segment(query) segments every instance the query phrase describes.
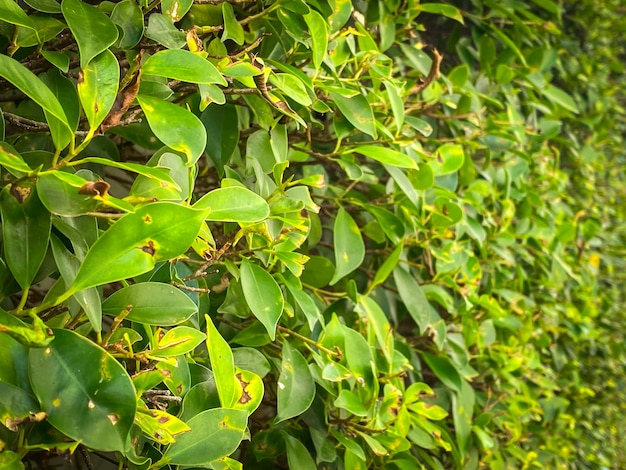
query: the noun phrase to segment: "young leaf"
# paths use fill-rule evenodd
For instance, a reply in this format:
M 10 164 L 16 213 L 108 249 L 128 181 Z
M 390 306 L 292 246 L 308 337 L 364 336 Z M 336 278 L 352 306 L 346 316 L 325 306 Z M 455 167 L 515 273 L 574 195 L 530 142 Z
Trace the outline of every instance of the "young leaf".
M 171 259 L 181 255 L 191 246 L 205 218 L 206 212 L 168 202 L 156 202 L 141 207 L 134 213 L 130 213 L 121 218 L 96 241 L 87 254 L 70 289 L 73 293 L 86 288 L 129 278 L 146 272 L 153 268 L 156 262 Z
M 438 320 L 438 315 L 431 306 L 423 292 L 422 288 L 412 276 L 403 268 L 398 266 L 393 271 L 396 284 L 399 294 L 409 313 L 418 326 L 421 333 L 423 334 L 428 326 Z
M 315 384 L 308 367 L 307 361 L 298 350 L 294 348 L 286 341 L 283 345 L 283 357 L 281 367 L 281 373 L 278 380 L 277 387 L 277 411 L 276 422 L 280 422 L 302 414 L 309 408 L 315 397 Z
M 241 266 L 241 282 L 244 296 L 251 310 L 258 320 L 263 324 L 272 340 L 275 340 L 275 333 L 277 324 L 283 312 L 284 300 L 282 292 L 280 288 L 272 276 L 266 270 L 255 264 L 251 263 L 246 259 L 243 259 Z
M 266 219 L 270 213 L 270 208 L 266 201 L 262 197 L 246 188 L 237 186 L 219 188 L 209 192 L 194 204 L 194 208 L 203 210 L 210 209 L 206 220 L 221 221 L 228 221 L 242 223 L 255 223 Z
M 62 12 L 73 35 L 77 41 L 80 53 L 80 65 L 83 70 L 92 59 L 115 43 L 118 37 L 118 31 L 117 27 L 106 15 L 96 8 L 79 0 L 63 0 L 61 6 Z
M 198 311 L 198 307 L 190 298 L 177 288 L 168 284 L 153 282 L 143 282 L 127 286 L 117 291 L 107 298 L 102 305 L 103 312 L 116 316 L 128 309 L 128 313 L 125 318 L 131 321 L 150 325 L 167 326 L 173 326 L 184 322 Z
M 105 119 L 112 107 L 117 95 L 120 73 L 119 65 L 115 56 L 109 50 L 105 50 L 90 61 L 80 72 L 77 84 L 78 92 L 83 109 L 92 130 L 95 130 Z
M 311 46 L 313 61 L 316 71 L 320 69 L 322 63 L 327 52 L 328 46 L 328 26 L 326 21 L 321 14 L 314 10 L 310 10 L 308 14 L 302 15 L 308 27 L 308 30 L 311 36 Z
M 5 142 L 0 142 L 0 165 L 10 170 L 15 170 L 24 173 L 30 173 L 31 169 L 25 162 L 16 150 L 9 144 Z
M 174 465 L 195 466 L 204 466 L 211 462 L 229 455 L 236 450 L 244 436 L 247 424 L 248 413 L 246 411 L 220 408 L 205 411 L 191 418 L 187 424 L 191 428 L 191 432 L 184 433 L 178 436 L 175 442 L 169 446 L 164 455 L 164 459 L 170 464 Z
M 154 97 L 138 94 L 137 99 L 146 116 L 149 125 L 158 139 L 171 148 L 186 154 L 189 166 L 195 164 L 204 150 L 206 141 L 206 133 L 201 121 L 196 116 L 186 109 L 169 102 Z
M 148 58 L 142 65 L 142 73 L 145 75 L 151 75 L 169 78 L 191 83 L 218 84 L 226 86 L 227 82 L 222 75 L 212 63 L 198 55 L 186 50 L 177 49 L 161 50 Z
M 103 451 L 123 451 L 126 447 L 126 440 L 136 412 L 136 399 L 134 386 L 126 371 L 117 360 L 104 350 L 76 332 L 63 329 L 54 330 L 55 338 L 47 348 L 31 348 L 29 356 L 29 371 L 31 383 L 36 396 L 47 415 L 47 421 L 70 438 L 80 441 L 90 448 Z
M 346 210 L 340 207 L 335 221 L 333 230 L 335 242 L 335 253 L 336 271 L 329 285 L 333 285 L 346 275 L 358 268 L 364 259 L 365 251 L 364 243 L 358 226 L 354 220 Z
M 224 31 L 221 39 L 223 43 L 228 39 L 230 39 L 240 46 L 244 44 L 244 31 L 242 26 L 236 19 L 232 5 L 228 2 L 222 2 L 222 11 L 224 22 Z
M 4 255 L 8 266 L 19 285 L 25 290 L 29 288 L 43 261 L 47 250 L 51 227 L 50 213 L 46 209 L 39 199 L 34 183 L 23 180 L 23 182 L 5 186 L 0 195 L 0 210 L 2 217 L 2 228 L 4 247 Z

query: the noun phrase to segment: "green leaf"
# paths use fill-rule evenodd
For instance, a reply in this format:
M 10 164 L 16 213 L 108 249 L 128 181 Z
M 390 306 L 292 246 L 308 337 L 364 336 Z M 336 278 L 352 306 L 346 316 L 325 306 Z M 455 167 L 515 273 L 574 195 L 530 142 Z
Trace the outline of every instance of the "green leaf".
M 70 58 L 64 53 L 51 51 L 41 50 L 41 55 L 49 62 L 63 72 L 66 73 L 69 71 Z
M 539 90 L 552 104 L 577 114 L 579 111 L 577 106 L 575 102 L 571 96 L 562 90 L 554 86 L 550 85 Z
M 393 271 L 397 265 L 401 255 L 403 247 L 403 243 L 399 243 L 390 255 L 386 258 L 381 266 L 377 271 L 371 284 L 368 289 L 369 293 L 379 285 L 385 282 L 386 280 Z
M 2 217 L 2 228 L 5 260 L 15 279 L 24 291 L 29 288 L 43 261 L 47 250 L 51 227 L 50 213 L 46 209 L 39 199 L 34 182 L 23 181 L 22 183 L 14 183 L 5 187 L 0 194 L 0 210 Z
M 120 75 L 119 65 L 115 56 L 111 51 L 106 50 L 92 59 L 80 72 L 77 84 L 79 97 L 84 111 L 92 131 L 96 130 L 104 120 L 114 104 L 117 94 Z
M 470 440 L 471 436 L 473 411 L 475 399 L 475 393 L 471 385 L 464 380 L 461 380 L 461 386 L 458 392 L 452 394 L 452 405 L 454 417 L 454 427 L 460 452 L 462 456 L 469 451 Z
M 394 271 L 394 279 L 400 296 L 410 315 L 418 326 L 421 334 L 425 333 L 428 326 L 435 322 L 438 318 L 438 314 L 435 312 L 425 296 L 421 287 L 411 275 L 411 274 L 399 266 Z
M 32 47 L 49 41 L 57 36 L 60 32 L 66 28 L 66 25 L 60 21 L 48 16 L 33 15 L 28 18 L 34 25 L 34 30 L 30 28 L 21 27 L 17 29 L 16 45 L 20 47 Z
M 359 296 L 359 302 L 355 309 L 364 319 L 367 323 L 368 327 L 372 329 L 376 338 L 377 342 L 389 364 L 392 364 L 392 357 L 394 349 L 394 341 L 393 336 L 389 322 L 385 314 L 379 305 L 374 300 L 369 297 L 363 296 Z
M 0 20 L 12 24 L 29 28 L 32 30 L 36 30 L 35 24 L 22 8 L 13 0 L 0 0 Z
M 318 468 L 310 453 L 303 443 L 299 440 L 283 431 L 281 431 L 281 435 L 282 435 L 286 445 L 287 457 L 288 465 L 290 469 L 307 470 L 315 470 Z
M 464 159 L 465 157 L 463 147 L 457 144 L 442 144 L 437 150 L 435 159 L 429 161 L 429 164 L 432 169 L 435 177 L 453 173 L 459 170 L 463 165 Z
M 284 300 L 282 292 L 279 286 L 269 272 L 257 265 L 250 262 L 243 258 L 241 266 L 241 283 L 245 299 L 256 318 L 263 324 L 272 340 L 275 339 L 276 326 L 283 312 Z
M 111 14 L 111 20 L 120 28 L 120 36 L 116 45 L 122 49 L 132 48 L 140 41 L 144 31 L 144 18 L 142 10 L 134 0 L 123 0 L 115 5 Z
M 246 188 L 238 186 L 230 186 L 232 187 L 219 188 L 209 192 L 194 204 L 194 208 L 203 210 L 210 209 L 206 220 L 221 221 L 226 221 L 242 223 L 255 223 L 266 219 L 270 213 L 270 208 L 266 201 L 262 197 Z
M 125 318 L 132 321 L 149 325 L 166 326 L 173 326 L 184 322 L 198 311 L 196 304 L 184 293 L 172 285 L 154 282 L 143 282 L 127 286 L 117 291 L 108 297 L 101 306 L 104 312 L 115 316 L 119 315 L 125 310 L 129 310 Z
M 315 384 L 308 367 L 307 361 L 298 350 L 292 347 L 288 341 L 283 344 L 281 371 L 277 385 L 277 411 L 276 422 L 280 422 L 302 414 L 310 407 L 315 397 Z
M 74 280 L 80 265 L 79 259 L 67 249 L 57 237 L 53 234 L 51 237 L 51 245 L 55 261 L 60 274 L 65 284 L 65 288 L 69 287 Z M 94 330 L 99 333 L 102 331 L 102 312 L 100 295 L 97 289 L 93 288 L 89 288 L 80 291 L 74 294 L 74 299 L 78 302 L 85 312 Z
M 206 340 L 206 335 L 194 328 L 186 326 L 178 326 L 165 333 L 162 337 L 157 340 L 157 347 L 149 352 L 151 356 L 167 358 L 171 356 L 180 356 L 191 352 L 200 344 Z
M 417 168 L 417 164 L 412 158 L 407 155 L 395 150 L 383 147 L 369 145 L 371 146 L 359 146 L 350 150 L 350 153 L 354 152 L 359 153 L 367 157 L 380 162 L 402 168 Z
M 4 78 L 11 83 L 46 111 L 62 122 L 69 130 L 70 126 L 62 106 L 57 98 L 41 80 L 29 70 L 17 61 L 3 54 L 0 54 L 0 76 Z
M 87 254 L 70 290 L 74 292 L 90 287 L 109 283 L 139 275 L 151 270 L 158 261 L 168 260 L 181 255 L 191 246 L 203 223 L 206 212 L 168 202 L 156 202 L 141 207 L 134 213 L 130 213 L 121 218 L 96 241 Z
M 84 185 L 89 183 L 89 181 L 75 174 L 59 171 L 42 174 L 37 180 L 37 187 L 43 204 L 49 211 L 56 215 L 72 217 L 82 215 L 94 211 L 99 204 L 98 200 L 94 199 L 93 195 L 87 194 L 80 194 L 80 190 Z
M 170 19 L 172 23 L 180 21 L 187 13 L 193 4 L 193 0 L 163 0 L 161 4 L 161 9 Z
M 206 342 L 212 369 L 220 401 L 223 407 L 232 409 L 241 394 L 241 388 L 235 378 L 235 371 L 234 360 L 231 348 L 219 333 L 212 320 L 208 315 L 205 315 L 207 326 L 207 338 Z
M 341 390 L 338 396 L 334 402 L 334 406 L 341 408 L 357 416 L 364 417 L 368 415 L 368 409 L 363 403 L 361 398 L 353 392 L 349 390 Z
M 366 98 L 359 93 L 353 96 L 348 97 L 333 91 L 329 91 L 330 96 L 340 111 L 349 122 L 357 129 L 376 139 L 376 130 L 374 114 L 370 105 Z
M 419 11 L 441 15 L 442 15 L 455 20 L 462 24 L 464 24 L 463 18 L 459 10 L 455 7 L 451 5 L 440 3 L 423 3 L 415 6 L 414 8 Z
M 244 32 L 243 27 L 236 19 L 232 5 L 228 2 L 222 2 L 222 11 L 224 23 L 224 30 L 221 39 L 223 43 L 228 39 L 230 39 L 240 46 L 244 44 Z
M 118 162 L 107 158 L 95 157 L 88 157 L 80 160 L 80 164 L 87 163 L 94 163 L 121 169 L 136 173 L 148 178 L 157 180 L 164 187 L 172 187 L 172 189 L 180 190 L 181 189 L 174 179 L 170 175 L 166 168 L 158 167 L 153 167 L 141 164 L 126 162 Z
M 49 333 L 48 328 L 39 317 L 33 317 L 31 326 L 27 324 L 0 308 L 0 339 L 9 343 L 14 342 L 11 348 L 14 354 L 18 354 L 26 351 L 21 349 L 22 345 L 34 348 L 39 348 L 47 346 L 53 338 Z M 0 373 L 0 378 L 10 374 L 16 379 L 22 379 L 20 384 L 28 388 L 28 383 L 24 384 L 24 373 L 26 369 L 19 371 L 16 367 L 25 365 L 20 356 L 12 366 L 13 370 L 3 369 Z M 3 348 L 0 348 L 1 353 Z
M 314 66 L 316 71 L 318 72 L 326 55 L 328 47 L 328 26 L 326 21 L 321 14 L 314 10 L 310 10 L 308 14 L 302 15 L 308 27 L 308 31 L 311 37 L 311 47 Z
M 258 375 L 251 371 L 236 368 L 235 377 L 239 384 L 237 388 L 240 393 L 236 398 L 236 401 L 232 408 L 246 410 L 250 415 L 258 408 L 262 401 L 264 394 L 264 385 L 262 380 Z
M 79 0 L 63 0 L 61 6 L 63 15 L 70 29 L 78 44 L 80 55 L 80 66 L 84 69 L 91 60 L 114 44 L 118 37 L 118 30 L 115 24 L 106 15 L 96 8 Z
M 155 41 L 169 49 L 179 49 L 184 46 L 186 37 L 184 33 L 174 26 L 167 16 L 159 13 L 155 13 L 150 15 L 145 33 L 146 37 Z
M 146 116 L 149 125 L 158 139 L 174 150 L 184 153 L 187 157 L 188 165 L 195 164 L 204 150 L 206 141 L 206 133 L 201 121 L 191 112 L 180 106 L 154 97 L 139 95 L 137 99 Z
M 303 82 L 295 75 L 288 73 L 275 73 L 270 75 L 269 82 L 281 91 L 287 96 L 303 106 L 311 106 L 312 101 Z
M 126 446 L 126 440 L 135 415 L 136 405 L 135 389 L 126 371 L 118 361 L 101 348 L 77 333 L 69 330 L 58 329 L 54 330 L 55 338 L 47 348 L 31 349 L 29 356 L 29 372 L 33 389 L 50 424 L 69 437 L 82 442 L 85 446 L 102 451 L 123 451 Z
M 192 431 L 178 436 L 175 442 L 169 446 L 164 455 L 165 461 L 173 465 L 202 466 L 221 458 L 229 455 L 236 450 L 244 436 L 247 424 L 247 411 L 220 408 L 205 411 L 191 418 L 187 423 Z
M 202 113 L 200 118 L 206 130 L 207 135 L 206 148 L 206 153 L 213 162 L 221 178 L 224 173 L 224 165 L 226 164 L 236 148 L 239 140 L 239 125 L 236 107 L 232 105 L 221 105 L 223 106 L 213 105 L 208 106 Z
M 365 250 L 365 246 L 358 226 L 354 220 L 346 210 L 340 207 L 335 220 L 333 232 L 334 236 L 334 245 L 336 268 L 335 273 L 329 285 L 333 285 L 345 276 L 359 267 L 364 260 Z
M 454 366 L 446 357 L 436 356 L 423 352 L 420 353 L 428 366 L 441 381 L 444 385 L 458 393 L 462 393 L 463 385 L 464 380 L 463 380 Z
M 62 13 L 61 6 L 59 3 L 54 0 L 28 0 L 24 2 L 34 9 L 45 13 L 60 14 Z
M 24 470 L 25 467 L 22 461 L 22 455 L 18 453 L 8 450 L 4 450 L 0 455 L 0 468 L 8 470 Z
M 29 173 L 33 170 L 26 164 L 21 156 L 12 146 L 5 142 L 0 142 L 0 165 L 10 170 L 15 170 L 19 172 L 25 173 Z
M 191 83 L 218 84 L 226 86 L 227 82 L 214 65 L 207 60 L 198 55 L 186 50 L 177 49 L 161 50 L 148 58 L 142 65 L 142 73 L 145 74 L 169 78 Z

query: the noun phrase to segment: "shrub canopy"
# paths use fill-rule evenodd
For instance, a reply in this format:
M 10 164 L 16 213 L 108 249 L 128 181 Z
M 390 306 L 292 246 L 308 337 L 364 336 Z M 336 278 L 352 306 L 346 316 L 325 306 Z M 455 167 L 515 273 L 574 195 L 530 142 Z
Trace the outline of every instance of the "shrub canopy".
M 624 210 L 624 43 L 623 2 L 473 1 L 442 3 L 389 0 L 156 0 L 152 1 L 0 0 L 0 139 L 2 246 L 0 275 L 0 466 L 19 469 L 45 452 L 108 452 L 129 468 L 173 468 L 424 469 L 595 468 L 626 463 L 622 445 L 626 357 L 623 352 Z

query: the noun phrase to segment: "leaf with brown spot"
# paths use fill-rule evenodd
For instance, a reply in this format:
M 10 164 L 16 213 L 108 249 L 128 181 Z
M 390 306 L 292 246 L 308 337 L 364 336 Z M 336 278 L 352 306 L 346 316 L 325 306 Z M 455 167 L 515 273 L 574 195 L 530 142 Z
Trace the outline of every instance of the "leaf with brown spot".
M 110 184 L 104 181 L 100 181 L 94 182 L 89 181 L 79 188 L 78 194 L 84 195 L 101 196 L 103 197 L 107 195 L 110 188 Z

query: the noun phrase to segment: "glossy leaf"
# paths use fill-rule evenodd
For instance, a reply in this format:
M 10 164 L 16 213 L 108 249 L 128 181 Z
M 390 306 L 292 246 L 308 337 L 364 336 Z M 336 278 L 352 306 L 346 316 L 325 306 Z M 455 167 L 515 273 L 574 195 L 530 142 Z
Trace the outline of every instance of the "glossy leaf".
M 150 96 L 140 95 L 136 97 L 145 114 L 151 129 L 160 140 L 169 147 L 186 155 L 189 165 L 195 164 L 205 149 L 206 133 L 201 121 L 193 114 L 180 106 Z
M 185 34 L 174 26 L 173 24 L 167 16 L 159 13 L 154 13 L 149 16 L 148 25 L 145 31 L 145 36 L 155 41 L 169 49 L 180 49 L 185 43 Z
M 351 151 L 362 154 L 367 157 L 380 162 L 402 168 L 417 168 L 416 162 L 410 157 L 396 150 L 377 146 L 359 146 L 351 150 Z
M 305 446 L 301 441 L 285 432 L 281 432 L 286 445 L 287 455 L 287 460 L 289 467 L 293 469 L 297 468 L 301 470 L 315 470 L 318 468 L 309 452 Z
M 239 384 L 238 390 L 241 393 L 236 397 L 236 401 L 233 406 L 234 409 L 239 409 L 244 410 L 251 414 L 260 406 L 264 396 L 264 384 L 260 377 L 252 371 L 244 370 L 236 368 L 235 378 Z
M 19 285 L 24 289 L 28 289 L 35 277 L 41 265 L 46 254 L 51 227 L 50 214 L 41 202 L 38 196 L 35 185 L 30 182 L 26 181 L 5 186 L 0 195 L 0 210 L 2 217 L 2 228 L 5 258 L 8 266 Z
M 399 294 L 409 313 L 419 328 L 420 332 L 425 332 L 427 327 L 436 320 L 436 315 L 423 292 L 422 288 L 412 276 L 403 267 L 397 267 L 394 271 L 394 278 Z
M 209 192 L 194 204 L 195 209 L 205 210 L 210 209 L 208 213 L 207 220 L 236 222 L 241 223 L 252 223 L 259 222 L 267 218 L 270 213 L 270 208 L 266 201 L 262 197 L 246 188 L 238 186 L 219 188 Z
M 210 105 L 202 113 L 200 118 L 207 132 L 206 151 L 207 154 L 214 164 L 220 176 L 223 176 L 224 170 L 224 166 L 228 161 L 236 148 L 239 140 L 238 118 L 237 114 L 236 107 L 231 105 Z
M 311 38 L 311 45 L 313 62 L 316 70 L 320 68 L 328 49 L 328 28 L 326 20 L 316 10 L 311 10 L 308 14 L 303 15 L 303 19 L 306 21 Z
M 444 144 L 437 149 L 437 157 L 429 162 L 435 176 L 447 175 L 460 169 L 463 165 L 464 157 L 465 159 L 463 148 L 461 145 L 453 144 Z
M 63 0 L 61 4 L 62 12 L 72 33 L 76 39 L 80 53 L 80 65 L 83 70 L 92 59 L 107 49 L 114 44 L 118 37 L 118 30 L 114 23 L 103 13 L 96 8 L 79 0 Z M 97 31 L 97 35 L 93 33 Z
M 177 436 L 183 433 L 192 431 L 188 425 L 175 416 L 161 410 L 155 409 L 144 410 L 140 408 L 136 414 L 135 418 L 135 422 L 149 439 L 156 441 L 160 444 L 167 445 L 175 442 Z
M 69 128 L 69 124 L 63 108 L 54 94 L 44 85 L 40 79 L 29 70 L 17 61 L 0 53 L 0 76 L 7 80 L 45 110 L 59 120 Z
M 36 31 L 36 27 L 32 20 L 20 6 L 15 2 L 11 0 L 0 0 L 0 20 L 1 20 L 10 24 L 17 25 L 29 28 Z
M 348 97 L 332 91 L 329 93 L 333 101 L 344 116 L 355 128 L 376 139 L 376 130 L 373 111 L 369 103 L 365 97 L 359 93 L 353 96 Z
M 9 170 L 14 170 L 25 173 L 29 173 L 31 169 L 26 163 L 16 150 L 9 144 L 5 142 L 0 142 L 0 165 Z
M 120 36 L 116 45 L 123 49 L 134 47 L 140 41 L 144 31 L 144 19 L 142 10 L 136 2 L 132 0 L 123 0 L 115 5 L 110 18 L 120 29 Z
M 245 299 L 253 313 L 266 329 L 271 339 L 275 339 L 276 327 L 283 311 L 284 299 L 280 288 L 272 276 L 263 268 L 244 259 L 241 265 L 241 283 Z
M 236 450 L 244 436 L 247 423 L 247 411 L 218 408 L 205 411 L 191 418 L 187 423 L 192 431 L 180 435 L 175 442 L 168 447 L 164 455 L 165 460 L 174 465 L 197 466 L 205 465 L 218 459 L 229 455 Z
M 214 84 L 227 85 L 226 81 L 214 65 L 198 55 L 186 50 L 177 49 L 161 50 L 150 57 L 143 63 L 142 68 L 143 74 L 158 76 L 179 80 L 192 83 Z
M 459 393 L 462 393 L 463 381 L 458 372 L 447 358 L 439 356 L 435 356 L 427 353 L 421 353 L 424 360 L 428 366 L 445 385 Z
M 310 407 L 315 397 L 315 384 L 309 370 L 307 362 L 300 352 L 289 344 L 289 342 L 284 342 L 283 349 L 281 371 L 277 384 L 277 412 L 276 421 L 280 422 L 302 414 Z
M 228 408 L 232 408 L 240 397 L 241 393 L 241 385 L 235 377 L 235 366 L 232 351 L 230 347 L 220 334 L 209 316 L 205 315 L 207 326 L 207 338 L 206 342 L 212 369 L 220 400 L 223 407 Z
M 136 407 L 135 391 L 130 378 L 121 364 L 100 347 L 73 331 L 58 329 L 54 330 L 55 338 L 47 348 L 31 349 L 29 357 L 29 370 L 32 387 L 43 409 L 47 414 L 47 421 L 60 431 L 73 439 L 81 441 L 90 448 L 105 451 L 121 451 L 125 449 L 127 437 L 134 418 Z
M 222 35 L 222 43 L 229 39 L 239 45 L 244 44 L 244 31 L 242 25 L 237 20 L 234 13 L 233 6 L 227 2 L 222 2 L 222 11 L 224 23 L 224 31 Z
M 108 49 L 96 56 L 87 64 L 82 69 L 77 84 L 78 92 L 83 109 L 92 130 L 97 129 L 107 116 L 113 105 L 117 94 L 120 75 L 119 65 L 115 56 Z
M 67 289 L 73 282 L 80 265 L 79 259 L 64 246 L 55 235 L 51 235 L 51 244 L 52 250 L 56 264 Z M 102 312 L 101 299 L 98 290 L 92 287 L 87 289 L 82 290 L 74 294 L 73 298 L 78 302 L 85 312 L 94 330 L 99 333 L 102 331 Z
M 186 295 L 176 287 L 166 284 L 154 282 L 144 282 L 126 286 L 112 294 L 103 302 L 102 307 L 104 312 L 115 316 L 120 315 L 123 311 L 128 310 L 126 319 L 144 324 L 162 326 L 173 326 L 184 322 L 199 310 L 197 305 Z
M 173 258 L 182 254 L 191 246 L 203 223 L 206 212 L 167 202 L 157 202 L 140 207 L 135 213 L 127 214 L 120 219 L 97 240 L 87 254 L 70 290 L 75 292 L 86 288 L 129 278 L 146 272 L 153 268 L 156 262 Z
M 358 226 L 350 214 L 344 209 L 340 207 L 335 220 L 333 228 L 336 269 L 335 273 L 329 285 L 334 285 L 341 279 L 359 267 L 364 260 L 365 248 L 363 240 Z
M 165 358 L 172 356 L 180 356 L 191 352 L 206 339 L 206 335 L 192 327 L 184 326 L 177 326 L 164 334 L 157 342 L 156 348 L 150 351 L 150 355 Z

